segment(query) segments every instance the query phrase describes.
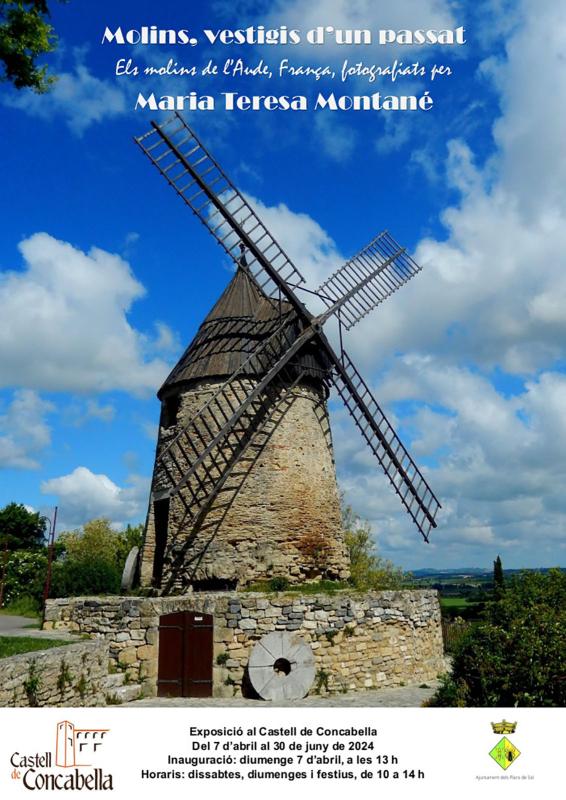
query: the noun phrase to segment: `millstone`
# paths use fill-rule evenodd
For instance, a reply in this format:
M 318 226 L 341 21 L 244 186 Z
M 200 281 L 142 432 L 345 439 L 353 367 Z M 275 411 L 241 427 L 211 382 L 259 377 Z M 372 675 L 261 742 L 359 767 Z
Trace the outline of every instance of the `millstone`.
M 314 654 L 309 644 L 297 635 L 282 631 L 265 635 L 253 648 L 248 665 L 250 681 L 260 697 L 267 700 L 296 700 L 306 696 L 314 680 L 315 674 Z
M 139 547 L 133 547 L 130 551 L 127 557 L 121 579 L 121 591 L 130 591 L 133 587 L 136 577 L 138 567 Z

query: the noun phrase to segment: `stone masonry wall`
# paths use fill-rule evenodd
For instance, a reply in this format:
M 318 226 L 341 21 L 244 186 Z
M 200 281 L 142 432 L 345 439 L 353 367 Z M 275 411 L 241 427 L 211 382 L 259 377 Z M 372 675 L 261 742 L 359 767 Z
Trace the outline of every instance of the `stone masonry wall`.
M 105 682 L 108 671 L 108 642 L 102 639 L 98 639 L 18 655 L 0 659 L 0 707 L 45 706 L 99 706 L 105 704 Z
M 192 593 L 179 597 L 141 598 L 73 598 L 48 601 L 45 627 L 105 635 L 109 644 L 109 653 L 118 668 L 126 672 L 130 680 L 142 682 L 145 695 L 156 694 L 159 615 L 184 610 L 212 614 L 214 621 L 214 652 L 213 687 L 215 696 L 247 695 L 246 665 L 255 642 L 267 633 L 278 630 L 294 631 L 310 644 L 315 654 L 317 677 L 313 691 L 336 693 L 434 680 L 444 669 L 440 611 L 436 590 L 412 590 L 377 592 L 360 594 L 344 593 L 308 595 L 296 593 L 265 594 L 255 593 Z
M 190 502 L 190 492 L 185 490 L 183 498 L 174 495 L 170 504 L 168 534 L 161 587 L 165 594 L 186 592 L 195 582 L 201 589 L 240 588 L 255 581 L 282 575 L 294 583 L 322 575 L 343 580 L 349 576 L 349 560 L 341 529 L 341 518 L 328 414 L 323 389 L 300 385 L 281 394 L 267 415 L 259 405 L 250 408 L 248 416 L 239 422 L 240 430 L 255 431 L 251 442 L 203 520 L 196 525 L 189 523 L 183 500 Z M 156 464 L 142 557 L 141 580 L 144 586 L 151 585 L 156 541 L 153 500 L 163 496 L 170 487 L 168 475 L 182 477 L 174 460 L 167 454 L 167 474 L 162 464 Z M 160 427 L 157 454 L 166 447 L 176 433 L 206 404 L 219 384 L 205 383 L 181 393 L 177 425 L 171 428 Z M 240 391 L 239 399 L 252 389 L 253 383 L 246 381 Z M 198 487 L 194 481 L 188 485 L 198 494 Z M 182 463 L 183 457 L 175 451 L 176 460 Z M 237 408 L 239 401 L 235 396 L 231 402 Z M 215 421 L 210 419 L 210 429 L 215 430 Z M 225 412 L 230 415 L 234 409 L 227 406 Z

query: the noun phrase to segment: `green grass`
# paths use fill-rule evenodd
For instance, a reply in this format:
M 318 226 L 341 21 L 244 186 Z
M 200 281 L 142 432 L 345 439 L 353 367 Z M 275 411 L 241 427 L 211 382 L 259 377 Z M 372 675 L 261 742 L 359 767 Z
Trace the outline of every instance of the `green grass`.
M 469 601 L 466 597 L 440 597 L 440 603 L 441 607 L 448 608 L 465 608 L 471 605 L 474 605 L 474 602 Z
M 68 641 L 49 639 L 41 639 L 29 637 L 4 637 L 0 636 L 0 658 L 5 658 L 11 656 L 34 651 L 45 650 L 50 648 L 68 645 Z
M 35 600 L 30 597 L 23 597 L 0 609 L 0 614 L 21 616 L 30 617 L 28 618 L 39 620 L 40 614 Z
M 245 592 L 254 592 L 273 593 L 278 592 L 304 594 L 331 593 L 348 589 L 354 591 L 350 583 L 326 580 L 308 583 L 282 585 L 281 588 L 275 588 L 273 581 L 262 581 L 252 584 L 245 588 Z

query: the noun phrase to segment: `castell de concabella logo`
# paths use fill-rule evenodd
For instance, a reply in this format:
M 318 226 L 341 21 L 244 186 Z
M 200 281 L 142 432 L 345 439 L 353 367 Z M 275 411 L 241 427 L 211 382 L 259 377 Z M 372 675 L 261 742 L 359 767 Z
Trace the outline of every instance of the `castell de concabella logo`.
M 109 729 L 94 729 L 78 728 L 71 722 L 66 720 L 56 723 L 55 749 L 32 753 L 16 750 L 10 757 L 12 779 L 21 783 L 24 788 L 30 790 L 113 790 L 113 776 L 96 765 L 109 733 Z

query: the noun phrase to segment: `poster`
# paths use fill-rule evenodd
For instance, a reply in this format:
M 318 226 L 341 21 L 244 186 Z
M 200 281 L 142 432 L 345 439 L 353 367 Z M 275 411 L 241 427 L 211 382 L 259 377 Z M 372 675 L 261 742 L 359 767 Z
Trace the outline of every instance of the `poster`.
M 558 786 L 560 733 L 564 718 L 564 223 L 564 8 L 557 0 L 507 2 L 288 0 L 96 3 L 0 1 L 2 235 L 0 239 L 0 645 L 0 785 L 7 798 L 38 790 L 181 796 L 196 788 L 252 796 L 317 790 L 407 797 L 415 792 L 532 796 Z

